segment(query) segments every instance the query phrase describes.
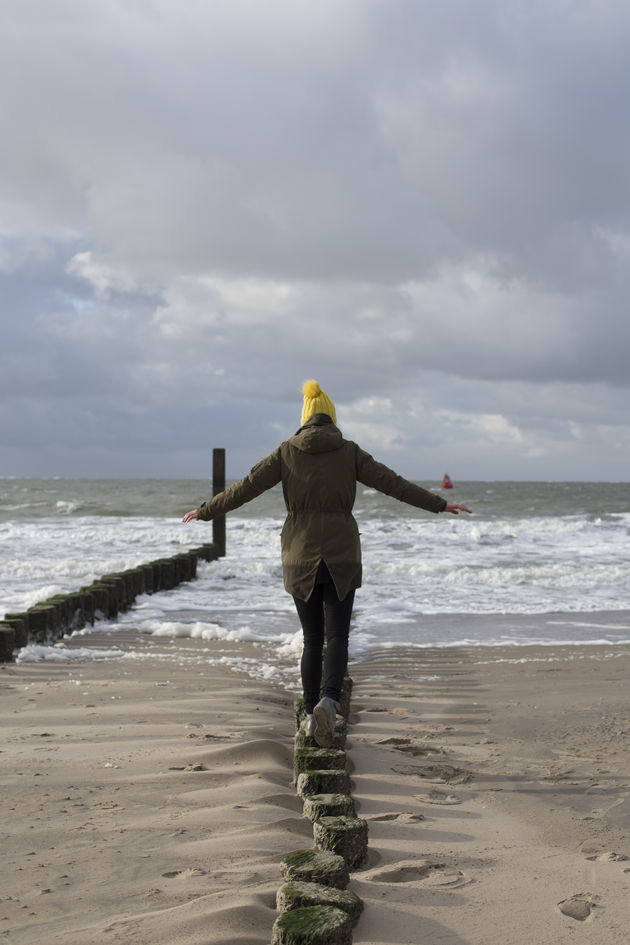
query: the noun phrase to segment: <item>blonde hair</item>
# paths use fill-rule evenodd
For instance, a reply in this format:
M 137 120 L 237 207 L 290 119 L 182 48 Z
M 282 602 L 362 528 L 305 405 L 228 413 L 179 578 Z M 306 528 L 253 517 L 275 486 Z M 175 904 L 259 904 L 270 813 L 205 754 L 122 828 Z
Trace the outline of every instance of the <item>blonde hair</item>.
M 334 404 L 325 392 L 320 387 L 319 383 L 315 380 L 310 379 L 304 382 L 302 389 L 304 397 L 301 418 L 301 425 L 304 425 L 311 416 L 317 413 L 324 413 L 331 417 L 332 421 L 336 424 L 336 412 Z

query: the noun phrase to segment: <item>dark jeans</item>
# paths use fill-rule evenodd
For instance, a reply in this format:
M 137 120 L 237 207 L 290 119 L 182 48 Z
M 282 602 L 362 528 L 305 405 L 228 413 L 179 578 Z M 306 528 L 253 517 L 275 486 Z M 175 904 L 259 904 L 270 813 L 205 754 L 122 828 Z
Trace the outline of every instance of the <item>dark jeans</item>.
M 293 597 L 304 634 L 304 643 L 301 661 L 301 673 L 306 713 L 311 714 L 321 695 L 339 701 L 348 659 L 348 638 L 354 598 L 354 589 L 343 600 L 339 600 L 326 566 L 318 573 L 318 581 L 308 602 Z M 322 668 L 322 655 L 325 639 L 326 645 L 324 664 Z

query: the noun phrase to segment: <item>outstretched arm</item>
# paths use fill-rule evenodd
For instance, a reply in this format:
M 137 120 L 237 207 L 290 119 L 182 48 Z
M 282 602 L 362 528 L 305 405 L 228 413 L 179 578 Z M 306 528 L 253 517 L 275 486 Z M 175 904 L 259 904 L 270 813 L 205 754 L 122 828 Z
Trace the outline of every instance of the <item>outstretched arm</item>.
M 435 513 L 449 512 L 457 516 L 461 510 L 470 513 L 470 509 L 461 504 L 449 503 L 443 498 L 405 479 L 386 466 L 374 460 L 373 457 L 356 446 L 357 478 L 362 483 L 370 486 L 403 502 Z
M 195 520 L 209 521 L 214 517 L 233 510 L 248 502 L 281 481 L 280 448 L 254 466 L 247 476 L 213 498 L 187 513 L 181 520 L 185 523 Z
M 445 511 L 448 504 L 444 498 L 429 491 L 418 485 L 407 480 L 385 465 L 377 461 L 368 453 L 356 445 L 356 472 L 357 480 L 362 483 L 407 504 L 435 513 Z

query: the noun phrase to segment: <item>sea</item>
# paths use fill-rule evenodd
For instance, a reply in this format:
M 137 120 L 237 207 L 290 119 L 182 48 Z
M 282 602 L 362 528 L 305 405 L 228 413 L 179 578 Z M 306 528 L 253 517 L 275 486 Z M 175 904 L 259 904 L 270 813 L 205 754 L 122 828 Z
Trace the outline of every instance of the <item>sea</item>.
M 533 645 L 630 645 L 630 482 L 459 481 L 452 490 L 441 492 L 439 481 L 419 484 L 473 510 L 471 515 L 432 514 L 406 505 L 359 484 L 354 512 L 362 536 L 364 585 L 356 593 L 350 648 L 351 661 L 394 647 L 513 647 L 516 659 L 521 648 Z M 302 638 L 291 597 L 283 590 L 279 535 L 285 517 L 282 493 L 278 486 L 227 516 L 227 554 L 213 563 L 199 562 L 197 578 L 170 591 L 139 597 L 131 610 L 110 621 L 103 620 L 49 646 L 30 645 L 17 652 L 18 662 L 151 658 L 223 662 L 257 677 L 295 680 Z M 75 590 L 109 572 L 126 569 L 212 540 L 212 524 L 200 522 L 182 523 L 183 514 L 212 495 L 208 480 L 0 478 L 0 615 L 21 611 L 54 594 Z

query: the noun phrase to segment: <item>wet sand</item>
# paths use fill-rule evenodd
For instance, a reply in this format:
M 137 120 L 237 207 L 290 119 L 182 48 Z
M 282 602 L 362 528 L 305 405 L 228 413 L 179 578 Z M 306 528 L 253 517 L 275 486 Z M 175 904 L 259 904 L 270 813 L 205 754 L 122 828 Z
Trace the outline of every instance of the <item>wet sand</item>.
M 347 748 L 359 815 L 369 821 L 369 859 L 365 868 L 352 874 L 351 886 L 366 906 L 354 933 L 355 945 L 426 943 L 437 945 L 563 945 L 570 942 L 627 943 L 630 918 L 630 762 L 629 646 L 409 649 L 376 652 L 350 669 L 355 683 Z M 0 940 L 15 945 L 89 945 L 118 942 L 139 945 L 253 945 L 270 941 L 282 856 L 312 846 L 312 832 L 292 783 L 293 694 L 203 660 L 170 660 L 166 641 L 144 659 L 10 665 L 0 669 L 0 709 L 4 734 L 0 751 L 4 805 L 0 906 Z M 200 641 L 189 641 L 191 656 L 199 654 Z

